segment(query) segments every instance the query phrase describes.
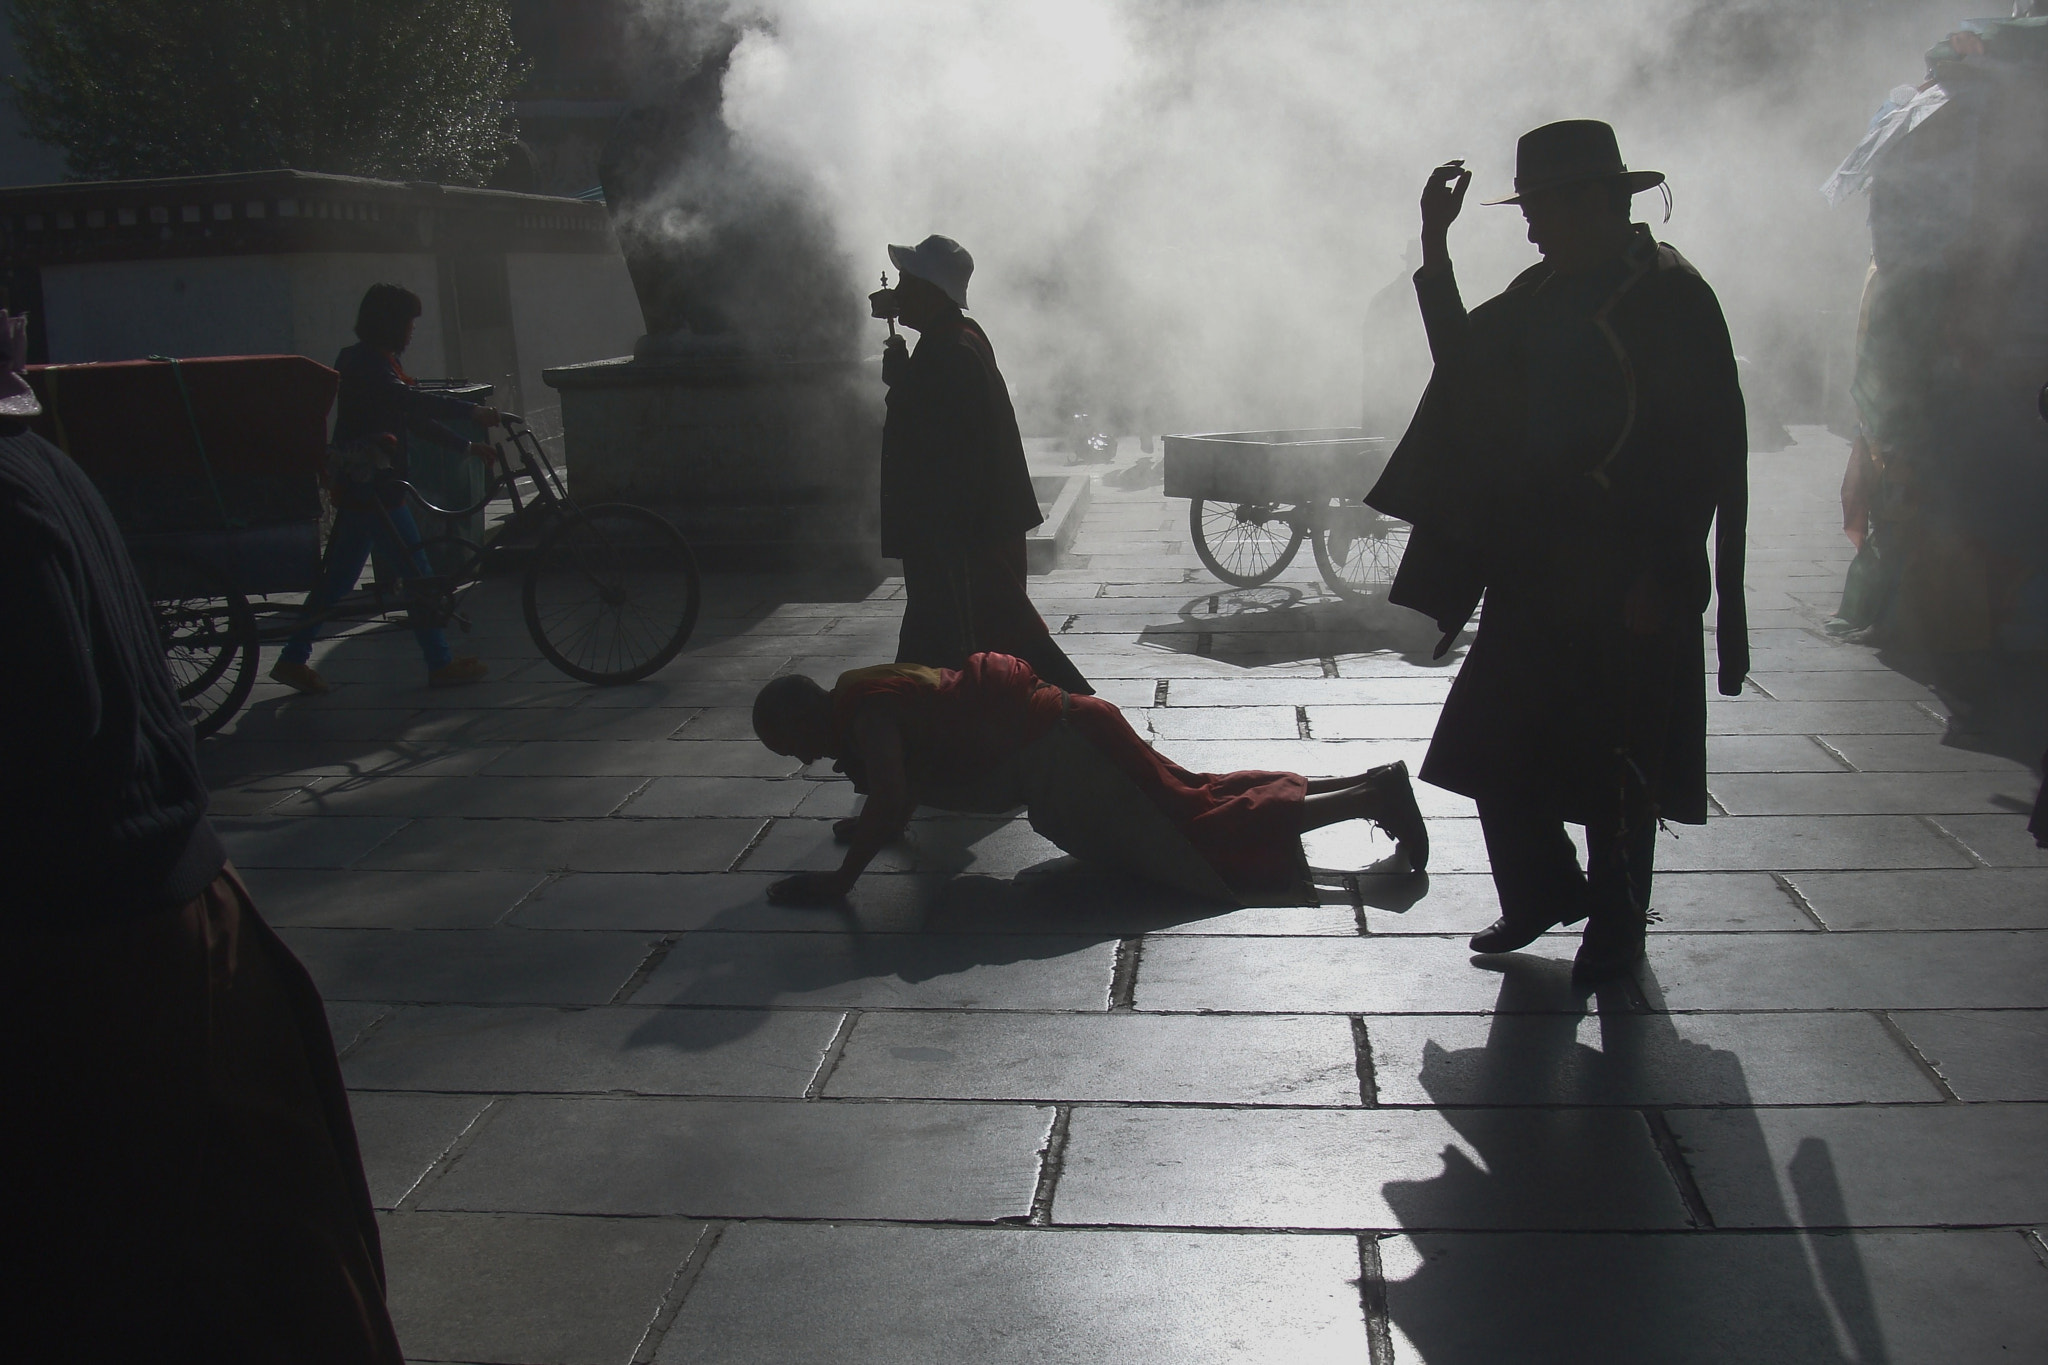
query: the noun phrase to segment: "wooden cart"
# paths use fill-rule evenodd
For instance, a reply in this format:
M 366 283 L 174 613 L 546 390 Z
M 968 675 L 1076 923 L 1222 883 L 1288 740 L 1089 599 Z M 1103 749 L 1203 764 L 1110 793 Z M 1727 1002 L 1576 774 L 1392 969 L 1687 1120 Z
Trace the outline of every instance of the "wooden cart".
M 1174 435 L 1164 437 L 1166 495 L 1190 499 L 1189 532 L 1201 561 L 1222 581 L 1248 587 L 1270 582 L 1289 566 L 1304 539 L 1309 539 L 1319 571 L 1328 587 L 1339 596 L 1362 601 L 1382 592 L 1392 580 L 1408 538 L 1408 526 L 1379 514 L 1363 502 L 1391 454 L 1392 442 L 1354 427 Z

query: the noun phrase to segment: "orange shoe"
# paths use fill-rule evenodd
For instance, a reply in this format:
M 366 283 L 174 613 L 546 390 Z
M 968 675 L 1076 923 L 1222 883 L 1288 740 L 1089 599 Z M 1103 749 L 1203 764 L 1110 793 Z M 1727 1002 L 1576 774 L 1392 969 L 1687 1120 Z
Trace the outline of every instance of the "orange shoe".
M 269 675 L 272 679 L 290 687 L 303 695 L 324 695 L 331 690 L 329 684 L 310 665 L 280 659 L 273 667 Z
M 428 679 L 430 687 L 445 687 L 465 685 L 481 681 L 488 675 L 488 666 L 473 656 L 460 656 L 451 660 L 447 665 L 429 672 Z

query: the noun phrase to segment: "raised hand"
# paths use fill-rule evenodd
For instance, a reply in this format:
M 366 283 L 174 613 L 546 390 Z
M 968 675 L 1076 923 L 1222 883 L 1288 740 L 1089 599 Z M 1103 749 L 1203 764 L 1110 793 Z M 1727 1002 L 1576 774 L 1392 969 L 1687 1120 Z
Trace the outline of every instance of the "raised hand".
M 1430 174 L 1420 201 L 1423 238 L 1427 241 L 1433 236 L 1440 241 L 1459 214 L 1473 174 L 1465 168 L 1461 158 L 1435 168 Z

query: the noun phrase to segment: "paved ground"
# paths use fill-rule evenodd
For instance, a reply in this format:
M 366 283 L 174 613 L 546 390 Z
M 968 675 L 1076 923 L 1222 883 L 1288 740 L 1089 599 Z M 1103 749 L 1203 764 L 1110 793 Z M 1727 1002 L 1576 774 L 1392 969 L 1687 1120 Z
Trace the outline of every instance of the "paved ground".
M 413 1359 L 474 1362 L 1472 1362 L 1968 1362 L 2048 1359 L 2048 933 L 2048 860 L 2022 832 L 2035 781 L 2019 763 L 1946 745 L 1936 698 L 1870 653 L 1819 633 L 1847 554 L 1832 509 L 1842 447 L 1813 431 L 1802 446 L 1755 458 L 1752 691 L 1712 705 L 1714 821 L 1661 841 L 1658 930 L 1638 981 L 1582 1001 L 1567 988 L 1571 936 L 1493 962 L 1472 959 L 1462 938 L 1495 914 L 1470 804 L 1425 788 L 1438 853 L 1429 879 L 1330 873 L 1320 906 L 1221 913 L 1076 868 L 1017 821 L 929 819 L 860 886 L 850 913 L 771 909 L 761 893 L 778 873 L 831 865 L 828 820 L 849 810 L 849 788 L 759 748 L 743 709 L 761 680 L 790 668 L 830 677 L 892 654 L 898 585 L 716 579 L 696 647 L 650 683 L 606 692 L 567 683 L 539 661 L 495 584 L 471 641 L 500 679 L 460 693 L 428 693 L 405 637 L 336 641 L 317 662 L 340 687 L 318 700 L 264 686 L 231 733 L 204 746 L 232 856 L 328 996 L 386 1237 L 393 1309 Z M 1306 554 L 1278 587 L 1228 592 L 1195 566 L 1182 502 L 1099 487 L 1072 566 L 1033 585 L 1077 663 L 1175 758 L 1196 768 L 1281 767 L 1327 775 L 1421 754 L 1456 662 L 1427 663 L 1428 630 L 1321 596 Z M 1334 830 L 1310 846 L 1319 867 L 1358 870 L 1391 850 L 1361 830 Z

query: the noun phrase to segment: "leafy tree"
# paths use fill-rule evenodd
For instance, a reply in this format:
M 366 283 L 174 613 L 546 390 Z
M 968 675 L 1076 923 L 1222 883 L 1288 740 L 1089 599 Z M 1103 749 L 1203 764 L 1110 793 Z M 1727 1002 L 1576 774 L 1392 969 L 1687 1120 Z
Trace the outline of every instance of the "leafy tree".
M 83 178 L 131 178 L 289 168 L 390 178 L 482 184 L 510 140 L 508 96 L 525 73 L 503 4 L 493 0 L 4 0 L 28 75 L 13 82 L 16 104 L 31 135 L 65 150 L 72 172 Z

